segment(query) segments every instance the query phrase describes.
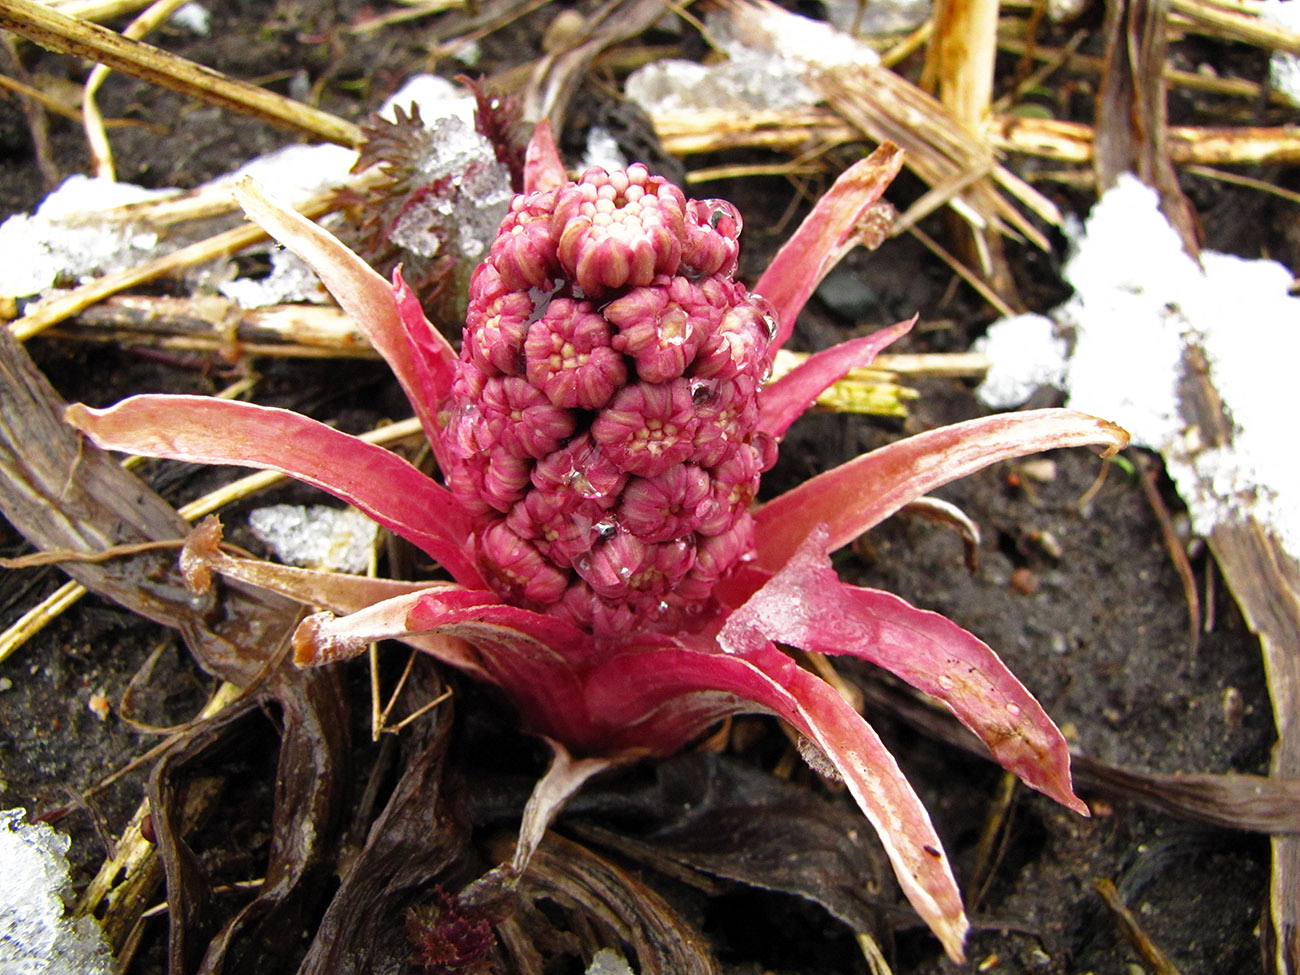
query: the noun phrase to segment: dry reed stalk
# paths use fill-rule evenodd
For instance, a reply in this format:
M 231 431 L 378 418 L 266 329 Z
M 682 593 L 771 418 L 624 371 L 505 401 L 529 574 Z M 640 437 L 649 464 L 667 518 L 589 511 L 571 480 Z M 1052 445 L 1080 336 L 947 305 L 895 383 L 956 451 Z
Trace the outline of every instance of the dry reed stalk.
M 205 102 L 251 115 L 270 123 L 323 140 L 355 148 L 364 139 L 360 127 L 327 113 L 251 84 L 226 77 L 220 73 L 150 45 L 131 40 L 88 21 L 67 16 L 33 0 L 0 0 L 0 26 L 49 49 L 89 59 L 131 76 L 198 99 Z
M 1290 101 L 1284 93 L 1243 78 L 1220 77 L 1181 70 L 1166 64 L 1163 75 L 1168 84 L 1184 89 L 1214 95 L 1239 98 L 1251 101 L 1267 98 L 1271 104 L 1290 106 Z M 999 38 L 999 47 L 1009 53 L 1046 62 L 1060 62 L 1061 67 L 1095 74 L 1100 72 L 1104 65 L 1103 58 L 1055 48 L 1028 44 L 1024 40 L 1004 35 Z
M 993 168 L 993 153 L 985 132 L 991 108 L 999 8 L 997 0 L 936 0 L 932 17 L 935 26 L 928 54 L 926 76 L 934 78 L 939 99 L 978 148 L 985 160 L 980 181 L 987 187 L 983 192 L 997 192 L 988 180 Z M 1001 235 L 996 227 L 968 225 L 955 231 L 956 243 L 967 263 L 975 264 L 987 284 L 999 297 L 996 307 L 1005 307 L 1017 301 L 1015 283 L 1001 245 Z M 979 183 L 972 183 L 971 188 L 962 192 L 967 200 L 980 191 Z
M 667 152 L 682 156 L 745 148 L 763 148 L 775 151 L 803 152 L 809 147 L 827 147 L 861 140 L 862 132 L 846 127 L 842 116 L 827 107 L 792 110 L 773 110 L 744 117 L 724 113 L 658 112 L 651 117 L 656 133 Z M 1207 127 L 1171 126 L 1168 131 L 1168 148 L 1171 160 L 1182 166 L 1300 164 L 1300 125 Z M 1085 166 L 1092 160 L 1094 131 L 1090 124 L 1000 113 L 990 121 L 989 134 L 994 150 Z
M 1168 149 L 1170 160 L 1179 165 L 1229 165 L 1300 164 L 1300 126 L 1288 125 L 1273 127 L 1203 127 L 1171 126 L 1168 130 Z M 1092 160 L 1094 131 L 1092 127 L 1082 123 L 1008 116 L 996 120 L 991 130 L 995 146 L 1001 150 L 1065 162 L 1085 164 Z
M 1190 30 L 1218 40 L 1229 39 L 1272 50 L 1284 52 L 1300 56 L 1300 34 L 1260 18 L 1257 12 L 1260 6 L 1226 3 L 1221 0 L 1171 0 L 1170 8 Z

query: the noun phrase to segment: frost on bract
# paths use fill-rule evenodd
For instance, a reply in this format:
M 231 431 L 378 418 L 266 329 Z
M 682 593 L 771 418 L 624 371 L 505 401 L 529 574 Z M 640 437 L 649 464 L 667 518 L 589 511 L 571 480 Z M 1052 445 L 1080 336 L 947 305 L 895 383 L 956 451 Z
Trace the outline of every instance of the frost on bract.
M 23 809 L 0 811 L 0 971 L 8 975 L 111 975 L 114 969 L 109 949 L 94 918 L 71 919 L 67 914 L 64 898 L 72 893 L 66 854 L 71 840 L 45 824 L 26 824 Z

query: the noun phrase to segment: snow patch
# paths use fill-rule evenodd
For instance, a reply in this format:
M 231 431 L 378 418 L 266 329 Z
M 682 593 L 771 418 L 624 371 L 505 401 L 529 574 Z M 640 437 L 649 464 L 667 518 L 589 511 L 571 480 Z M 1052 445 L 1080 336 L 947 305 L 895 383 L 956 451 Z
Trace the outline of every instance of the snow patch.
M 1051 313 L 1051 319 L 1074 332 L 1074 347 L 1062 382 L 1071 407 L 1115 421 L 1130 431 L 1136 444 L 1160 451 L 1199 534 L 1208 535 L 1216 526 L 1254 519 L 1269 528 L 1289 554 L 1300 559 L 1300 466 L 1293 451 L 1290 412 L 1277 397 L 1289 391 L 1300 356 L 1300 299 L 1287 293 L 1293 278 L 1282 264 L 1203 252 L 1200 266 L 1184 252 L 1177 234 L 1160 213 L 1156 193 L 1133 176 L 1125 176 L 1099 200 L 1082 230 L 1072 231 L 1075 251 L 1064 272 L 1076 295 Z M 1202 362 L 1233 426 L 1229 444 L 1215 449 L 1187 419 L 1179 391 L 1189 359 Z M 1014 361 L 995 363 L 995 384 L 979 393 L 990 405 L 1009 406 L 1002 392 L 1018 369 Z M 989 331 L 990 348 L 1010 343 L 1019 324 L 1012 319 L 995 324 Z M 1041 365 L 1021 365 L 1026 373 Z
M 280 504 L 252 510 L 248 519 L 250 527 L 281 561 L 291 565 L 357 574 L 364 573 L 368 568 L 378 529 L 377 524 L 353 508 L 334 508 L 322 505 L 304 506 Z
M 665 59 L 641 67 L 628 78 L 625 88 L 626 95 L 650 114 L 675 111 L 733 111 L 794 109 L 814 104 L 821 99 L 808 82 L 817 72 L 841 66 L 879 64 L 879 57 L 871 48 L 827 23 L 777 10 L 749 10 L 742 19 L 715 13 L 706 18 L 706 27 L 728 58 L 716 64 L 703 65 L 693 61 Z
M 26 824 L 24 809 L 0 811 L 0 912 L 0 970 L 7 975 L 112 975 L 112 957 L 97 922 L 91 917 L 73 919 L 67 916 L 64 899 L 73 893 L 66 855 L 71 839 L 45 824 Z

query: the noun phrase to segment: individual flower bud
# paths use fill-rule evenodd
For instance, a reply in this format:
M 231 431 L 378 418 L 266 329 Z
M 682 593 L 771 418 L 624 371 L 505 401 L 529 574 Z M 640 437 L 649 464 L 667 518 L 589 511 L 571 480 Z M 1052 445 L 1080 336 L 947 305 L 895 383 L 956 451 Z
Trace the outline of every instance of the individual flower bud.
M 543 557 L 533 544 L 514 533 L 503 518 L 492 522 L 479 533 L 478 544 L 481 567 L 496 592 L 521 605 L 548 606 L 558 601 L 569 584 L 568 574 L 560 570 Z
M 488 452 L 481 482 L 482 498 L 498 512 L 507 513 L 514 504 L 521 500 L 529 484 L 532 467 L 531 461 L 502 447 L 497 447 Z
M 489 251 L 487 262 L 496 269 L 504 286 L 510 291 L 526 291 L 531 288 L 550 290 L 559 271 L 556 239 L 552 231 L 551 219 L 555 200 L 555 190 L 549 190 L 515 197 Z
M 718 274 L 730 276 L 736 271 L 739 248 L 739 237 L 742 226 L 741 215 L 734 205 L 722 199 L 688 200 L 685 212 L 685 242 L 682 255 L 683 270 L 700 277 Z
M 662 542 L 683 537 L 696 530 L 702 516 L 714 514 L 712 482 L 705 470 L 693 465 L 678 465 L 652 478 L 632 477 L 622 492 L 622 502 L 618 510 L 618 523 L 646 543 Z
M 754 520 L 748 512 L 743 512 L 731 527 L 721 534 L 700 539 L 696 544 L 695 559 L 690 572 L 676 587 L 675 593 L 678 598 L 687 602 L 703 602 L 712 592 L 719 579 L 734 566 L 751 557 L 754 549 Z
M 680 379 L 664 384 L 638 383 L 620 390 L 592 424 L 591 434 L 612 462 L 627 473 L 651 477 L 687 460 L 695 451 L 693 439 L 699 424 L 691 397 L 689 382 Z
M 680 263 L 684 233 L 685 194 L 661 177 L 651 176 L 644 166 L 636 163 L 627 169 L 610 173 L 598 168 L 589 169 L 578 182 L 566 185 L 558 191 L 551 227 L 558 240 L 558 255 L 562 268 L 588 296 L 606 295 L 613 289 L 648 285 L 657 273 L 673 273 Z
M 552 404 L 545 394 L 521 377 L 496 377 L 487 380 L 482 391 L 479 410 L 481 422 L 476 435 L 485 451 L 501 447 L 517 456 L 541 458 L 555 450 L 574 432 L 575 422 L 573 414 Z
M 728 309 L 717 326 L 701 345 L 690 371 L 692 376 L 700 378 L 729 379 L 746 372 L 763 382 L 770 369 L 769 345 L 776 326 L 776 312 L 766 300 L 757 295 L 749 295 L 746 301 L 734 305 Z
M 694 539 L 680 539 L 658 544 L 647 544 L 626 531 L 618 530 L 612 537 L 599 543 L 588 556 L 578 560 L 574 567 L 596 595 L 606 600 L 625 599 L 640 593 L 653 601 L 666 594 L 688 573 L 695 560 Z
M 528 293 L 509 290 L 504 286 L 496 269 L 485 263 L 478 266 L 471 280 L 469 305 L 467 310 L 463 354 L 487 375 L 516 375 L 522 372 L 524 338 L 534 310 L 534 302 Z
M 690 383 L 695 392 L 696 413 L 699 422 L 694 435 L 692 461 L 705 467 L 713 467 L 729 457 L 732 451 L 752 433 L 758 418 L 757 392 L 758 384 L 752 376 L 742 373 L 730 379 L 718 381 L 691 379 Z
M 589 302 L 558 298 L 551 302 L 545 314 L 529 326 L 524 345 L 527 378 L 558 407 L 594 410 L 602 407 L 627 380 L 627 370 L 623 356 L 610 347 L 611 331 L 609 324 Z
M 722 289 L 701 287 L 684 278 L 659 275 L 649 286 L 636 288 L 606 305 L 602 315 L 619 330 L 612 340 L 613 348 L 634 358 L 638 376 L 646 382 L 661 383 L 679 377 L 693 361 L 700 346 L 721 321 L 727 296 Z
M 615 505 L 628 476 L 588 434 L 582 434 L 537 463 L 532 473 L 531 480 L 536 489 L 550 495 L 565 498 L 571 508 L 577 508 L 581 501 L 593 501 L 605 508 Z
M 747 508 L 753 501 L 757 493 L 762 471 L 762 457 L 759 450 L 751 443 L 739 443 L 729 454 L 725 460 L 711 470 L 717 484 L 727 491 L 726 502 L 737 509 Z

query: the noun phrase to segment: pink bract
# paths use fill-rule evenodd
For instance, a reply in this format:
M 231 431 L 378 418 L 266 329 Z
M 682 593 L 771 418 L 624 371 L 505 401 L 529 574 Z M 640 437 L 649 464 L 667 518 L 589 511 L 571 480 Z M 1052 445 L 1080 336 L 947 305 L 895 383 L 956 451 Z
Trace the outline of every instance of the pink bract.
M 967 923 L 950 866 L 925 810 L 880 739 L 828 684 L 798 666 L 779 645 L 857 657 L 884 667 L 944 704 L 1026 783 L 1085 815 L 1088 809 L 1072 792 L 1066 743 L 1042 708 L 985 644 L 953 623 L 886 593 L 842 583 L 831 568 L 829 553 L 935 487 L 1000 460 L 1048 448 L 1093 445 L 1114 451 L 1128 439 L 1116 425 L 1082 414 L 1055 409 L 982 418 L 909 438 L 858 458 L 756 508 L 751 504 L 781 436 L 822 390 L 909 329 L 906 322 L 817 354 L 779 381 L 764 385 L 771 357 L 790 335 L 794 317 L 902 164 L 900 151 L 888 145 L 842 174 L 751 291 L 734 279 L 740 214 L 721 201 L 693 201 L 640 165 L 613 174 L 596 169 L 569 183 L 544 126 L 527 157 L 526 185 L 472 282 L 465 340 L 460 354 L 429 324 L 398 276 L 391 286 L 330 235 L 243 183 L 236 193 L 250 216 L 309 262 L 390 364 L 422 423 L 447 486 L 393 455 L 300 415 L 244 403 L 189 396 L 136 396 L 104 411 L 70 406 L 68 419 L 102 447 L 177 459 L 275 469 L 332 492 L 425 551 L 454 579 L 425 585 L 349 581 L 229 556 L 216 548 L 211 527 L 189 546 L 187 561 L 329 609 L 306 619 L 294 641 L 299 664 L 320 665 L 353 656 L 375 639 L 397 638 L 502 689 L 527 728 L 551 741 L 557 757 L 530 801 L 514 866 L 521 870 L 551 816 L 587 776 L 611 764 L 680 750 L 729 714 L 763 711 L 786 720 L 834 767 L 879 835 L 905 894 L 953 959 L 961 958 Z

